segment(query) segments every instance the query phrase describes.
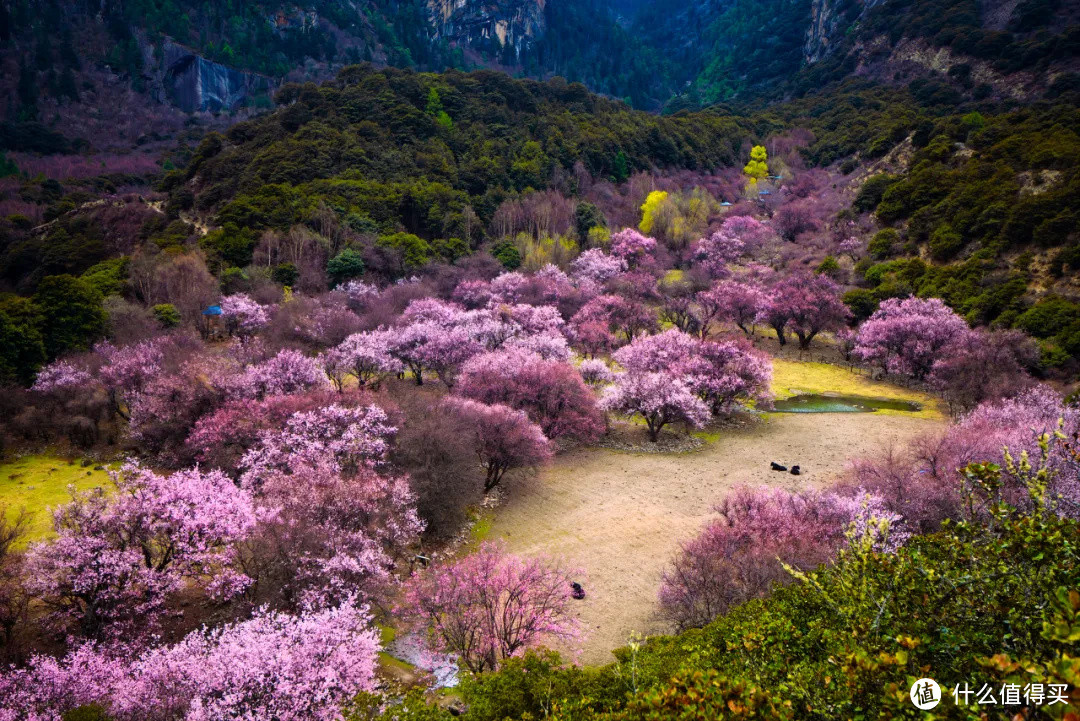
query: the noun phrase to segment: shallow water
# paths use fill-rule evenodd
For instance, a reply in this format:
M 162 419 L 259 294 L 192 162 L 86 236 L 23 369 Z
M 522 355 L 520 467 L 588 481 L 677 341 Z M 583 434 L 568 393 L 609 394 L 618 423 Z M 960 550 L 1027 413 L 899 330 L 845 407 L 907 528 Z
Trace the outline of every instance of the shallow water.
M 458 670 L 456 662 L 448 656 L 433 653 L 425 649 L 423 641 L 417 633 L 401 633 L 383 649 L 392 656 L 432 674 L 433 680 L 431 688 L 435 689 L 455 687 L 458 683 Z
M 922 409 L 920 404 L 908 401 L 884 399 L 852 395 L 814 394 L 799 394 L 788 398 L 775 401 L 773 406 L 777 412 L 794 413 L 849 413 L 872 412 L 880 410 L 892 410 L 916 412 Z

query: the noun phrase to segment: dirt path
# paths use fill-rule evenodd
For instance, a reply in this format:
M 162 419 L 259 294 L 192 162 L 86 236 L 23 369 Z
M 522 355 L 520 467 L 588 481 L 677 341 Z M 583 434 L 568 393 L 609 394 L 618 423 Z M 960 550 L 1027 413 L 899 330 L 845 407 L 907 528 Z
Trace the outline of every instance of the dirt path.
M 832 480 L 850 458 L 867 455 L 893 444 L 898 445 L 938 424 L 939 420 L 900 415 L 834 413 L 826 414 L 778 414 L 748 428 L 726 432 L 701 451 L 679 454 L 636 454 L 604 449 L 587 449 L 566 454 L 536 479 L 521 482 L 498 512 L 489 537 L 504 539 L 514 553 L 552 555 L 585 571 L 588 598 L 578 606 L 586 635 L 580 661 L 589 665 L 611 662 L 611 650 L 625 645 L 631 631 L 652 635 L 669 631 L 656 617 L 656 597 L 662 571 L 682 541 L 693 536 L 712 515 L 711 507 L 728 489 L 741 484 L 757 485 L 769 483 L 793 489 L 820 485 Z M 799 463 L 806 474 L 798 477 L 769 471 L 770 460 L 788 465 Z

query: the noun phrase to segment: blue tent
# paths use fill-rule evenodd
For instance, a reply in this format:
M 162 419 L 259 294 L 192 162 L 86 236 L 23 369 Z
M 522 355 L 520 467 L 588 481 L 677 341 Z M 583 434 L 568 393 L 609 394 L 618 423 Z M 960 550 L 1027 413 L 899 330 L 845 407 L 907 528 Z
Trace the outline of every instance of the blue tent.
M 222 310 L 220 305 L 213 305 L 206 308 L 203 312 L 203 316 L 218 316 L 222 315 Z

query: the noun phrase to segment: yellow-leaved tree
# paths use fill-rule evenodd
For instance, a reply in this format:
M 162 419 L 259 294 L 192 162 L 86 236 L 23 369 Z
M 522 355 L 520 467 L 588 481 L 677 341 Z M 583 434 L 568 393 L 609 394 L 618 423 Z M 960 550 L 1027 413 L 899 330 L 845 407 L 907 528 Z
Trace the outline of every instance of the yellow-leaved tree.
M 744 173 L 749 177 L 748 187 L 756 186 L 758 181 L 765 178 L 768 174 L 767 157 L 767 152 L 764 146 L 756 145 L 752 147 L 750 155 L 750 160 L 744 168 Z
M 639 228 L 642 233 L 649 234 L 653 233 L 661 219 L 661 215 L 665 209 L 665 202 L 668 198 L 668 192 L 656 190 L 650 192 L 641 208 L 642 212 L 642 219 L 640 223 Z

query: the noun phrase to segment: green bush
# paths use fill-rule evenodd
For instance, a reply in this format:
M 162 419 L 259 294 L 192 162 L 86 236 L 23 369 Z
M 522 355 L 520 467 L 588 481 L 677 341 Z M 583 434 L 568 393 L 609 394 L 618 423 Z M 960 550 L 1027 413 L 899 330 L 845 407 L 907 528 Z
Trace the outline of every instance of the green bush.
M 815 270 L 815 273 L 827 275 L 831 277 L 836 277 L 840 271 L 840 266 L 837 260 L 834 256 L 830 255 L 825 257 Z
M 129 258 L 125 256 L 103 261 L 87 269 L 80 277 L 96 289 L 98 293 L 104 297 L 109 295 L 120 294 L 124 288 L 128 278 Z
M 860 323 L 870 317 L 877 308 L 879 300 L 875 296 L 874 292 L 868 289 L 853 289 L 844 294 L 842 300 L 848 307 L 851 312 L 855 322 Z
M 238 227 L 236 223 L 228 222 L 220 229 L 208 232 L 200 241 L 200 246 L 222 262 L 242 268 L 250 264 L 252 260 L 252 256 L 257 240 L 254 233 L 251 229 Z
M 165 328 L 173 328 L 179 326 L 182 320 L 180 313 L 173 304 L 165 303 L 167 304 L 159 304 L 152 307 L 152 313 L 156 320 Z
M 504 240 L 495 244 L 491 249 L 491 253 L 507 270 L 515 270 L 521 266 L 522 260 L 520 252 L 512 241 Z
M 283 286 L 292 287 L 296 284 L 299 278 L 299 272 L 295 265 L 291 263 L 282 263 L 273 268 L 271 275 L 273 281 L 279 283 Z
M 889 174 L 878 174 L 867 179 L 860 188 L 852 204 L 853 209 L 861 213 L 872 212 L 876 210 L 886 190 L 899 179 Z
M 61 716 L 61 721 L 112 721 L 112 717 L 107 712 L 104 707 L 97 704 L 89 704 L 77 707 L 64 712 Z
M 33 297 L 33 301 L 41 315 L 41 328 L 46 352 L 51 359 L 65 352 L 79 350 L 88 350 L 93 342 L 103 335 L 106 317 L 102 305 L 102 295 L 87 281 L 68 275 L 44 277 Z
M 365 264 L 363 258 L 359 252 L 351 248 L 346 248 L 327 262 L 327 272 L 332 286 L 336 286 L 354 278 L 361 276 L 365 270 Z M 295 265 L 292 270 L 294 276 L 292 284 L 281 281 L 284 285 L 291 285 L 295 282 L 296 270 Z
M 467 243 L 461 238 L 450 238 L 446 239 L 437 239 L 431 242 L 434 252 L 447 262 L 451 263 L 470 254 L 470 249 Z
M 1016 322 L 1016 326 L 1038 338 L 1048 338 L 1059 334 L 1080 319 L 1080 305 L 1064 298 L 1057 296 L 1047 296 L 1041 300 L 1021 315 Z
M 950 260 L 963 247 L 964 243 L 963 239 L 960 234 L 955 231 L 948 225 L 943 225 L 935 229 L 930 238 L 929 247 L 931 256 L 936 260 L 941 261 Z
M 878 260 L 884 260 L 893 256 L 900 241 L 900 235 L 894 228 L 885 228 L 878 231 L 868 243 L 867 250 L 870 256 Z
M 11 295 L 0 297 L 0 382 L 27 385 L 32 382 L 37 371 L 46 359 L 45 344 L 40 330 L 41 320 L 39 311 L 30 300 Z
M 400 258 L 400 270 L 401 274 L 418 269 L 432 260 L 433 251 L 430 244 L 416 235 L 402 232 L 381 236 L 376 243 L 381 247 L 391 249 L 397 252 Z

